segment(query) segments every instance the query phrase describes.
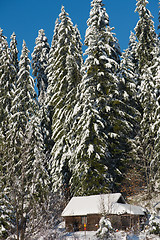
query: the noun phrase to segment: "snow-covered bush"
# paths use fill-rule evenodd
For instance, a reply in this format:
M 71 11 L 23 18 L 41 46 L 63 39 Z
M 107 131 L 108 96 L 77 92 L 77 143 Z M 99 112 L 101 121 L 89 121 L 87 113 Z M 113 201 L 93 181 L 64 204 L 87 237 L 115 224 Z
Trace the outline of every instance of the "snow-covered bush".
M 112 236 L 113 229 L 110 221 L 104 217 L 102 217 L 99 223 L 100 226 L 96 233 L 96 235 L 99 240 L 103 239 L 103 240 L 107 239 L 109 240 L 113 239 Z
M 150 229 L 150 233 L 153 234 L 160 236 L 160 217 L 156 216 L 151 216 L 151 218 L 149 220 Z

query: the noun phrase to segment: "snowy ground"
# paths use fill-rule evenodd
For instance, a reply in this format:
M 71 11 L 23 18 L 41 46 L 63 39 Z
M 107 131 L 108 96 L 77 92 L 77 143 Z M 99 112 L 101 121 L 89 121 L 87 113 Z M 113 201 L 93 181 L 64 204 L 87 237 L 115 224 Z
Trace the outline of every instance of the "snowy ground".
M 96 232 L 92 231 L 81 232 L 67 233 L 65 232 L 64 223 L 64 222 L 60 224 L 58 228 L 54 230 L 55 232 L 54 238 L 52 239 L 59 240 L 97 240 L 96 236 Z M 142 232 L 138 235 L 136 235 L 132 233 L 127 233 L 123 231 L 119 231 L 119 232 L 114 233 L 114 237 L 113 240 L 160 240 L 160 237 L 159 237 L 155 235 L 150 235 L 146 233 L 148 232 Z M 41 238 L 37 240 L 45 240 L 48 238 L 44 237 L 45 238 L 41 237 Z
M 81 232 L 77 232 L 71 233 L 65 232 L 64 223 L 64 222 L 60 224 L 59 225 L 56 229 L 51 229 L 45 232 L 38 234 L 30 239 L 31 240 L 98 240 L 96 237 L 96 232 L 92 231 Z M 132 233 L 127 233 L 123 231 L 118 231 L 120 232 L 115 232 L 113 236 L 114 237 L 109 240 L 160 240 L 160 237 L 159 237 L 155 235 L 150 235 L 150 234 L 146 232 L 142 232 L 136 235 Z
M 114 240 L 160 240 L 160 237 L 154 235 L 146 236 L 146 234 L 144 233 L 139 234 L 141 235 L 128 234 L 122 231 L 115 233 L 115 235 Z M 96 235 L 95 237 L 96 232 L 92 232 L 93 231 L 89 232 L 83 232 L 69 233 L 65 234 L 59 238 L 56 239 L 58 240 L 97 240 Z
M 97 238 L 95 236 L 95 232 L 91 232 L 93 231 L 89 232 L 85 232 L 87 233 L 83 232 L 69 233 L 65 234 L 62 239 L 69 240 L 74 240 L 72 239 L 79 240 L 79 239 L 86 240 L 97 240 Z

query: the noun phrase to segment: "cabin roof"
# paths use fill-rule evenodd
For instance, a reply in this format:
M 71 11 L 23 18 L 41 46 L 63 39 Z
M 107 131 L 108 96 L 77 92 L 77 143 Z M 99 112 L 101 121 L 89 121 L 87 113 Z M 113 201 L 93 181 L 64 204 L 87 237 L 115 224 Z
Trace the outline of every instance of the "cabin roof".
M 85 216 L 91 214 L 101 214 L 105 212 L 107 214 L 118 214 L 118 215 L 127 213 L 129 214 L 140 215 L 144 215 L 145 210 L 142 208 L 138 206 L 134 206 L 132 205 L 126 204 L 124 199 L 121 193 L 114 193 L 112 194 L 93 195 L 89 196 L 73 197 L 68 204 L 62 213 L 62 217 L 73 216 Z
M 114 214 L 120 215 L 123 214 L 140 215 L 145 215 L 146 210 L 143 208 L 139 206 L 128 204 L 115 203 L 115 205 L 114 203 L 111 209 L 111 213 Z

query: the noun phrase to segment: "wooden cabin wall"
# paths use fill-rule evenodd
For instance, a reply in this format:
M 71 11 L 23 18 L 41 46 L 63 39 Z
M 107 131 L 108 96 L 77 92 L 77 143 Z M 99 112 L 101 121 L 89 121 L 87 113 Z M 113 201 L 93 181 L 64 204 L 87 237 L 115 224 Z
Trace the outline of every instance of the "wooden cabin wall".
M 110 220 L 113 228 L 116 229 L 121 230 L 125 230 L 134 227 L 135 229 L 139 228 L 139 226 L 144 216 L 132 215 L 128 214 L 124 214 L 122 215 L 109 215 L 107 216 Z M 84 224 L 82 224 L 82 217 L 80 216 L 71 216 L 69 217 L 65 217 L 65 221 L 66 231 L 69 232 L 80 231 L 84 231 Z M 86 231 L 96 231 L 99 227 L 99 222 L 102 216 L 102 215 L 95 214 L 94 214 L 87 215 Z

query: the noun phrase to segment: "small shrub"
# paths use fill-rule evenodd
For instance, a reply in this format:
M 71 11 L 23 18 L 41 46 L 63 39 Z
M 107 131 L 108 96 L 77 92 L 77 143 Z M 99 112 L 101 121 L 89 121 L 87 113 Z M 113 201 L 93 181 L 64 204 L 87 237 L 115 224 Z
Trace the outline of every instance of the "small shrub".
M 160 218 L 158 217 L 151 217 L 150 222 L 149 220 L 150 227 L 151 225 L 150 233 L 153 234 L 160 236 Z
M 113 229 L 110 221 L 104 217 L 102 217 L 99 223 L 100 226 L 96 233 L 97 238 L 100 240 L 104 240 L 106 239 L 111 240 L 112 238 Z

